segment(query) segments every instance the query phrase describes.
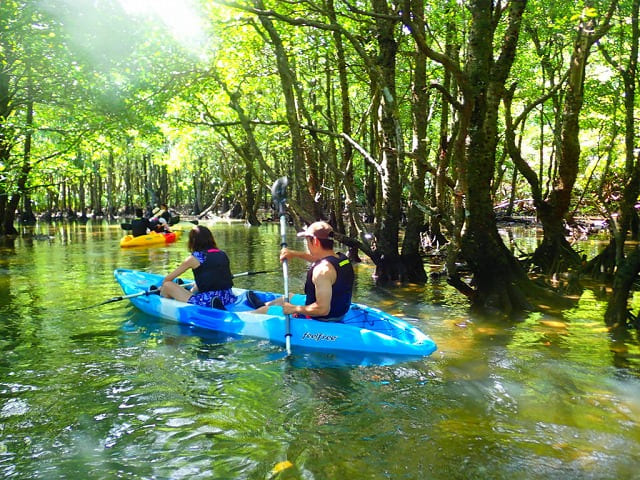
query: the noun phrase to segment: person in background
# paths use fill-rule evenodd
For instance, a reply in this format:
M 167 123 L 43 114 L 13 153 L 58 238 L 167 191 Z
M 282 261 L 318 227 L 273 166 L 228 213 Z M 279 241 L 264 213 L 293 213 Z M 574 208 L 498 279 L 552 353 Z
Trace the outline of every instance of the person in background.
M 131 222 L 132 235 L 135 237 L 141 236 L 146 234 L 153 229 L 151 222 L 147 218 L 143 216 L 143 212 L 141 208 L 136 208 L 135 211 L 136 218 L 134 218 Z
M 293 258 L 299 258 L 312 262 L 307 274 L 305 286 L 306 301 L 305 305 L 294 305 L 286 301 L 281 297 L 265 304 L 258 299 L 256 294 L 251 291 L 247 292 L 247 302 L 259 313 L 267 313 L 269 305 L 283 305 L 283 314 L 290 314 L 294 317 L 312 318 L 318 320 L 340 322 L 350 307 L 355 276 L 352 264 L 343 253 L 335 253 L 334 248 L 333 229 L 327 222 L 319 221 L 313 223 L 296 235 L 306 239 L 307 251 L 299 251 L 283 248 L 280 254 L 280 261 Z
M 191 253 L 174 271 L 164 277 L 160 292 L 162 296 L 197 305 L 221 308 L 228 304 L 236 301 L 236 296 L 232 293 L 233 277 L 230 270 L 230 262 L 225 252 L 219 249 L 212 234 L 206 226 L 196 226 L 189 232 L 188 249 Z M 189 269 L 192 269 L 195 281 L 193 287 L 189 290 L 172 281 Z
M 166 219 L 163 217 L 158 218 L 158 222 L 155 226 L 155 232 L 160 233 L 170 233 L 171 231 Z
M 167 223 L 169 223 L 171 219 L 171 213 L 170 213 L 166 203 L 161 203 L 159 209 L 155 209 L 153 216 L 151 220 L 154 221 L 158 222 L 160 218 L 164 218 L 165 219 Z

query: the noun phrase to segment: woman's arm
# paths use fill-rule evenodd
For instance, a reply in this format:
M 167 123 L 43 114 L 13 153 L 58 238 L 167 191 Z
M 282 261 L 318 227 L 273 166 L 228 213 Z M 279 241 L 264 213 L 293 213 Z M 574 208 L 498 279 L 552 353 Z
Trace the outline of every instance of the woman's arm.
M 170 282 L 188 270 L 197 268 L 201 263 L 192 255 L 188 256 L 176 269 L 163 278 L 163 282 Z

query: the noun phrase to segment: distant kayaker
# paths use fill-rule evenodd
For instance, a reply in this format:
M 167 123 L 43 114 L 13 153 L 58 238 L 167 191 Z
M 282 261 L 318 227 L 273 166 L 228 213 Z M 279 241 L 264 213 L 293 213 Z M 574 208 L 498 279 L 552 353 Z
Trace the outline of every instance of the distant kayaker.
M 193 228 L 189 234 L 188 249 L 191 253 L 176 269 L 164 278 L 160 292 L 162 296 L 197 305 L 220 308 L 227 304 L 235 302 L 236 298 L 232 291 L 233 277 L 231 273 L 229 260 L 225 252 L 219 249 L 212 234 L 208 228 L 200 225 Z M 192 268 L 195 282 L 193 287 L 189 290 L 172 281 L 188 270 Z
M 171 231 L 166 219 L 163 217 L 158 218 L 158 222 L 155 226 L 155 232 L 160 233 L 170 233 Z
M 148 218 L 143 216 L 143 210 L 140 208 L 136 208 L 135 211 L 136 217 L 131 221 L 131 225 L 132 235 L 135 237 L 141 236 L 146 234 L 154 228 Z
M 283 248 L 280 253 L 280 262 L 286 259 L 301 258 L 312 263 L 307 273 L 305 287 L 306 305 L 294 305 L 288 302 L 284 302 L 282 297 L 265 304 L 251 291 L 247 293 L 247 301 L 256 309 L 256 313 L 266 313 L 270 305 L 283 305 L 283 313 L 298 317 L 311 318 L 324 321 L 340 322 L 350 307 L 355 276 L 352 264 L 345 255 L 334 251 L 333 229 L 327 222 L 319 221 L 313 223 L 296 236 L 306 238 L 307 251 L 298 251 L 287 248 Z
M 165 219 L 167 223 L 169 223 L 171 219 L 171 214 L 168 208 L 166 203 L 162 203 L 159 208 L 158 208 L 153 212 L 153 216 L 151 219 L 152 222 L 158 222 L 160 218 L 164 218 Z

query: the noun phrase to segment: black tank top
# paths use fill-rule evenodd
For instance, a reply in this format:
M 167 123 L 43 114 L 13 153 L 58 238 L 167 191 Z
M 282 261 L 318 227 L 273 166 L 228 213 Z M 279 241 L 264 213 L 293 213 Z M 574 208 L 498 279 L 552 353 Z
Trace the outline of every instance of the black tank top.
M 351 304 L 353 285 L 355 277 L 353 267 L 348 258 L 342 253 L 338 253 L 338 257 L 331 255 L 313 263 L 308 271 L 305 285 L 306 303 L 308 305 L 316 302 L 315 288 L 312 279 L 314 269 L 321 261 L 327 261 L 336 269 L 336 280 L 332 287 L 332 293 L 330 310 L 327 315 L 313 318 L 323 319 L 343 316 L 348 310 Z
M 230 270 L 229 260 L 225 252 L 218 249 L 211 249 L 206 252 L 202 252 L 205 256 L 204 262 L 198 267 L 193 270 L 194 278 L 200 292 L 230 289 L 233 285 L 233 277 Z
M 147 228 L 152 229 L 151 225 L 148 219 L 138 217 L 131 221 L 132 231 L 132 235 L 135 237 L 141 236 L 147 234 Z

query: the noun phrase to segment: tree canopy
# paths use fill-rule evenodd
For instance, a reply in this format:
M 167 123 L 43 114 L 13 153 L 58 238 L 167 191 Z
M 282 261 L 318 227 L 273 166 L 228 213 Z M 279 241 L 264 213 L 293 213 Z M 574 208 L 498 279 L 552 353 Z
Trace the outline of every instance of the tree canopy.
M 122 0 L 53 0 L 46 2 L 6 0 L 0 6 L 0 233 L 16 234 L 15 220 L 26 221 L 36 213 L 59 211 L 74 216 L 117 216 L 162 201 L 196 215 L 223 204 L 253 224 L 261 222 L 260 208 L 268 208 L 268 187 L 278 176 L 287 175 L 291 183 L 289 209 L 296 224 L 328 218 L 353 256 L 364 254 L 374 262 L 379 283 L 425 282 L 424 252 L 446 246 L 447 277 L 475 306 L 513 313 L 549 299 L 549 289 L 531 281 L 532 270 L 547 275 L 606 272 L 612 282 L 622 269 L 633 279 L 640 268 L 622 247 L 637 231 L 636 205 L 640 182 L 636 104 L 639 0 L 584 0 L 572 3 L 556 0 L 465 0 L 461 1 L 379 0 L 352 3 L 335 0 L 288 2 L 274 0 L 139 2 L 137 10 Z M 544 233 L 536 252 L 517 260 L 497 231 L 498 215 L 511 215 L 527 207 L 540 220 Z M 613 242 L 601 256 L 587 261 L 574 249 L 566 232 L 578 229 L 577 217 L 587 215 L 607 218 Z M 611 323 L 623 324 L 630 283 L 618 279 L 621 298 Z M 459 271 L 461 261 L 472 274 Z

